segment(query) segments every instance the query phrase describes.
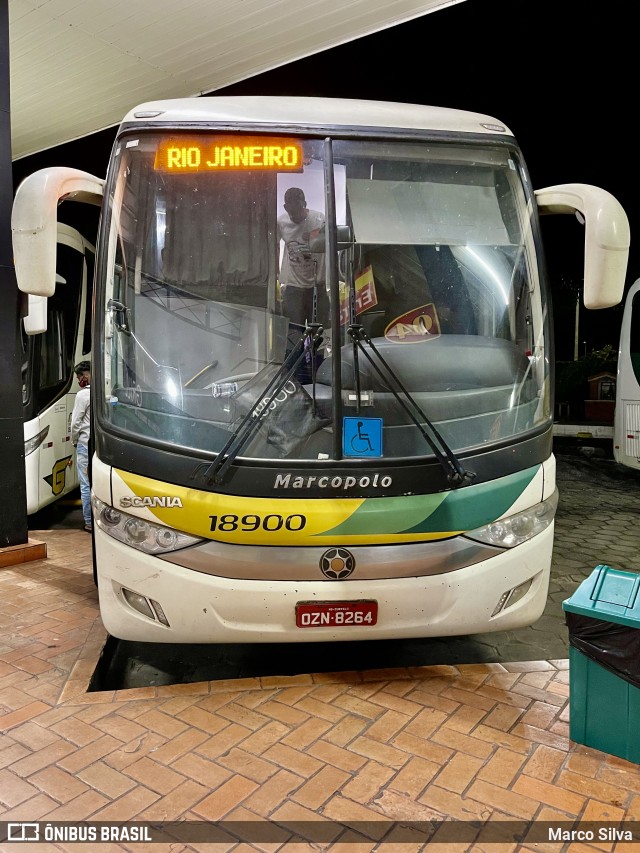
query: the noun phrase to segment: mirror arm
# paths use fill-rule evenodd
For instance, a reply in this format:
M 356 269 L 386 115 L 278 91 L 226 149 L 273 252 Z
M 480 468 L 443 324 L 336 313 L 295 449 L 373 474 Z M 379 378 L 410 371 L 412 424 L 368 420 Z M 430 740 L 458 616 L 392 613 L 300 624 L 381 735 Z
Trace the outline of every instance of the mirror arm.
M 56 278 L 57 227 L 57 208 L 60 201 L 69 200 L 101 205 L 104 191 L 104 180 L 79 170 L 65 167 L 50 167 L 36 172 L 24 179 L 18 188 L 13 204 L 11 225 L 12 231 L 15 270 L 19 289 L 33 295 L 48 297 L 54 295 Z
M 584 306 L 592 309 L 611 307 L 620 303 L 623 296 L 630 241 L 630 231 L 628 219 L 623 208 L 614 196 L 599 187 L 577 183 L 554 186 L 534 191 L 540 214 L 580 214 L 579 219 L 585 223 L 584 292 Z

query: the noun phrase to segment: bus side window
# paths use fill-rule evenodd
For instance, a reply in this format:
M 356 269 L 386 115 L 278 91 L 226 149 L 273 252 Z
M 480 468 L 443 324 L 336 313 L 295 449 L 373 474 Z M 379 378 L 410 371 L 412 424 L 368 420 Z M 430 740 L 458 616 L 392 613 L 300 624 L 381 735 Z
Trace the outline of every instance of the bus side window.
M 57 388 L 63 383 L 65 377 L 64 366 L 65 339 L 62 312 L 58 309 L 49 310 L 47 322 L 47 331 L 42 335 L 40 343 L 40 393 L 41 403 L 51 402 L 55 396 Z

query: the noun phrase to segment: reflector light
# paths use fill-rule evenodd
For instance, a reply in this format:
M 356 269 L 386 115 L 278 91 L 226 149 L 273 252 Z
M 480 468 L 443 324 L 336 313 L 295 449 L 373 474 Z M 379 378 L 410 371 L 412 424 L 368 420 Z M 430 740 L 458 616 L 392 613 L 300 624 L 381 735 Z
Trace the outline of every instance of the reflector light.
M 140 594 L 123 587 L 122 590 L 123 596 L 129 605 L 135 610 L 145 616 L 155 621 L 155 617 L 150 605 L 146 598 Z
M 505 592 L 501 595 L 495 608 L 490 617 L 496 616 L 501 611 L 510 607 L 522 599 L 528 592 L 534 579 L 532 578 L 519 585 Z
M 154 621 L 158 621 L 167 627 L 170 627 L 166 616 L 160 604 L 156 601 L 148 598 L 141 594 L 128 589 L 124 587 L 121 587 L 122 594 L 126 602 L 136 611 L 146 617 Z

